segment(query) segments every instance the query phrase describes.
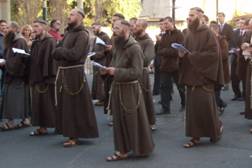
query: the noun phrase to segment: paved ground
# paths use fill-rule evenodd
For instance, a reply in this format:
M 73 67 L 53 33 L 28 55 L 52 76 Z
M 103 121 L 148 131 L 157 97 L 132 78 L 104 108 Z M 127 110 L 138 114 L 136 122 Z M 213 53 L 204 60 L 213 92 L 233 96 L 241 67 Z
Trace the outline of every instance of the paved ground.
M 233 102 L 229 100 L 232 96 L 231 91 L 225 91 L 223 97 L 227 101 L 228 106 L 223 116 L 221 117 L 224 123 L 224 132 L 222 140 L 216 144 L 210 144 L 207 139 L 203 139 L 203 145 L 190 149 L 183 149 L 182 144 L 188 141 L 184 134 L 184 126 L 183 113 L 179 112 L 179 100 L 176 88 L 172 104 L 172 114 L 164 116 L 157 116 L 158 129 L 153 135 L 156 146 L 154 153 L 149 158 L 135 159 L 124 161 L 109 163 L 105 161 L 105 157 L 113 153 L 113 146 L 112 129 L 106 125 L 107 123 L 106 116 L 103 115 L 102 108 L 96 107 L 96 113 L 99 126 L 100 138 L 92 140 L 82 140 L 81 146 L 68 149 L 62 148 L 62 143 L 65 139 L 61 136 L 51 135 L 44 137 L 29 137 L 28 134 L 34 128 L 29 128 L 7 132 L 0 132 L 0 168 L 94 168 L 149 168 L 252 168 L 252 158 L 248 157 L 252 154 L 252 136 L 248 131 L 252 125 L 252 121 L 245 120 L 239 113 L 243 110 L 243 102 Z M 160 106 L 156 103 L 156 110 L 159 111 Z M 157 103 L 159 98 L 155 97 Z

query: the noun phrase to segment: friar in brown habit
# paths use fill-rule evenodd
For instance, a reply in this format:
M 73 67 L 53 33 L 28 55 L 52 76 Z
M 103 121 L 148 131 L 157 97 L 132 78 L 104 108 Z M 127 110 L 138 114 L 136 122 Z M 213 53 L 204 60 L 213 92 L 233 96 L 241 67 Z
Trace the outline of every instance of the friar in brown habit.
M 54 91 L 54 83 L 57 69 L 55 61 L 52 56 L 52 53 L 56 46 L 56 42 L 51 35 L 47 34 L 47 22 L 43 20 L 35 20 L 32 25 L 35 38 L 31 48 L 31 55 L 30 76 L 29 80 L 32 88 L 32 126 L 38 126 L 38 129 L 30 133 L 31 136 L 43 135 L 48 133 L 46 128 L 51 128 L 55 127 L 55 114 Z
M 215 98 L 215 92 L 214 88 L 215 84 L 223 84 L 223 68 L 221 63 L 220 50 L 219 52 L 216 39 L 213 33 L 207 26 L 202 24 L 201 20 L 203 13 L 202 9 L 197 7 L 190 9 L 188 20 L 188 32 L 185 38 L 185 47 L 190 51 L 179 50 L 179 56 L 181 57 L 180 80 L 181 83 L 186 85 L 187 89 L 186 119 L 186 136 L 193 138 L 187 143 L 183 145 L 186 149 L 194 146 L 200 143 L 200 137 L 209 137 L 211 142 L 217 142 L 220 138 L 221 133 L 223 128 L 218 116 L 216 103 Z
M 251 35 L 249 35 L 241 46 L 242 50 L 242 56 L 243 54 L 245 61 L 246 59 L 246 84 L 245 105 L 245 118 L 251 120 L 252 118 L 252 82 L 252 62 L 252 37 L 251 33 L 247 33 Z M 252 19 L 250 19 L 248 27 L 250 30 L 251 32 L 252 30 Z M 250 130 L 251 134 L 252 132 L 252 127 Z
M 113 32 L 115 37 L 115 43 L 112 60 L 111 67 L 106 68 L 103 73 L 107 73 L 115 78 L 111 87 L 110 107 L 113 114 L 114 127 L 114 136 L 115 154 L 111 156 L 107 157 L 107 161 L 112 161 L 124 159 L 128 158 L 128 153 L 132 151 L 134 155 L 139 156 L 147 156 L 153 151 L 154 147 L 151 132 L 148 121 L 143 97 L 141 87 L 139 81 L 142 77 L 143 69 L 143 54 L 142 50 L 140 46 L 134 39 L 130 34 L 130 24 L 126 21 L 116 21 L 113 28 Z
M 65 147 L 70 147 L 78 144 L 78 138 L 93 138 L 98 137 L 98 132 L 96 119 L 89 89 L 86 77 L 84 70 L 84 65 L 89 48 L 89 36 L 88 32 L 84 27 L 82 22 L 84 15 L 82 11 L 77 9 L 73 9 L 70 13 L 68 20 L 68 26 L 65 33 L 63 41 L 63 46 L 55 49 L 53 56 L 57 60 L 59 65 L 57 74 L 56 79 L 56 90 L 57 94 L 55 102 L 57 107 L 56 126 L 57 130 L 65 136 L 70 138 L 64 144 Z
M 136 40 L 140 45 L 143 51 L 144 55 L 144 67 L 143 74 L 141 82 L 142 90 L 145 102 L 146 109 L 149 122 L 149 123 L 151 126 L 152 130 L 155 130 L 155 112 L 154 108 L 152 92 L 149 77 L 149 71 L 148 67 L 153 59 L 155 55 L 155 51 L 154 44 L 152 40 L 146 32 L 147 31 L 145 31 L 148 26 L 148 24 L 146 20 L 142 19 L 138 19 L 136 22 L 135 28 L 133 30 L 134 35 Z

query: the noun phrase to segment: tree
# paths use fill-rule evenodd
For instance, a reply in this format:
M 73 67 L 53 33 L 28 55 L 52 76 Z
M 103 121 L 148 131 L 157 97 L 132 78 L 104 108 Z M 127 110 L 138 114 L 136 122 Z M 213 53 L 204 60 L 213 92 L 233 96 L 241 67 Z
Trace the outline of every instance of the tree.
M 87 26 L 94 22 L 98 21 L 105 25 L 109 24 L 112 16 L 114 13 L 119 12 L 125 15 L 125 17 L 129 19 L 131 17 L 139 16 L 141 8 L 141 0 L 83 0 L 84 11 L 86 16 L 85 23 Z M 37 18 L 42 16 L 42 0 L 11 0 L 12 15 L 12 19 L 22 24 L 31 24 L 33 20 Z M 59 19 L 65 26 L 67 15 L 71 9 L 77 6 L 77 1 L 75 0 L 47 0 L 48 5 L 48 16 L 47 20 L 55 19 Z
M 33 20 L 40 16 L 41 15 L 42 1 L 43 0 L 30 1 L 32 0 L 11 0 L 11 11 L 12 15 L 11 19 L 15 21 L 16 21 L 22 25 L 23 24 L 31 24 Z

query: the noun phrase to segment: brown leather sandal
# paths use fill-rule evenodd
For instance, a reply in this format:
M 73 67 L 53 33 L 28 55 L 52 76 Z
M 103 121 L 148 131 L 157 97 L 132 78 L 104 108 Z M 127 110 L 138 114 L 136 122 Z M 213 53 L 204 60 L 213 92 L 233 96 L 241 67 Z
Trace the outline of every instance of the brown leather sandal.
M 5 123 L 1 126 L 1 131 L 7 131 L 12 130 L 16 128 L 16 126 L 10 124 L 10 123 L 7 122 Z
M 30 136 L 43 136 L 48 134 L 47 130 L 43 130 L 42 132 L 42 129 L 38 128 L 40 129 L 36 129 L 35 131 L 30 132 Z
M 73 147 L 79 144 L 78 141 L 79 140 L 68 139 L 70 140 L 65 141 L 63 145 L 65 147 Z
M 128 157 L 127 153 L 126 155 L 122 155 L 122 154 L 116 152 L 116 154 L 115 152 L 112 156 L 108 156 L 106 159 L 106 161 L 111 162 L 111 161 L 115 161 L 124 160 L 128 158 Z
M 200 144 L 200 141 L 196 139 L 191 139 L 189 142 L 183 145 L 185 149 L 186 148 L 191 148 Z

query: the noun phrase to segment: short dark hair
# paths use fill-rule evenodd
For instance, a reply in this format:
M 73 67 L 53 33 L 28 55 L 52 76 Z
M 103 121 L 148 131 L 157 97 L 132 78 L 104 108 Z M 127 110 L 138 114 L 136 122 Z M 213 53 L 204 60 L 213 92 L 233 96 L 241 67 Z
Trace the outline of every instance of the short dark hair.
M 217 16 L 218 15 L 223 15 L 221 16 L 225 17 L 225 13 L 223 12 L 218 12 Z
M 131 26 L 129 22 L 125 20 L 121 20 L 120 23 L 123 25 L 125 25 L 129 27 Z
M 211 21 L 210 24 L 217 24 L 218 26 L 218 22 L 216 21 Z
M 0 21 L 0 25 L 2 23 L 7 23 L 7 21 L 3 19 L 1 19 Z
M 204 15 L 201 17 L 205 18 L 205 19 L 208 23 L 209 19 L 208 16 Z
M 201 13 L 204 14 L 204 11 L 199 7 L 194 7 L 189 10 L 196 10 L 196 11 Z
M 52 26 L 58 21 L 60 20 L 56 19 L 53 19 L 50 23 L 50 27 L 54 27 Z
M 164 20 L 162 21 L 167 20 L 170 22 L 174 22 L 173 18 L 169 16 L 166 17 L 162 19 Z
M 159 22 L 163 22 L 164 20 L 164 18 L 160 18 Z
M 249 25 L 250 19 L 246 19 L 244 25 L 247 26 Z
M 48 24 L 47 21 L 46 21 L 42 19 L 37 19 L 32 22 L 34 23 L 38 23 L 46 25 Z
M 120 13 L 116 13 L 112 16 L 118 17 L 123 20 L 125 19 L 124 15 Z
M 135 21 L 138 20 L 136 17 L 133 17 L 129 19 L 130 21 L 133 20 Z

